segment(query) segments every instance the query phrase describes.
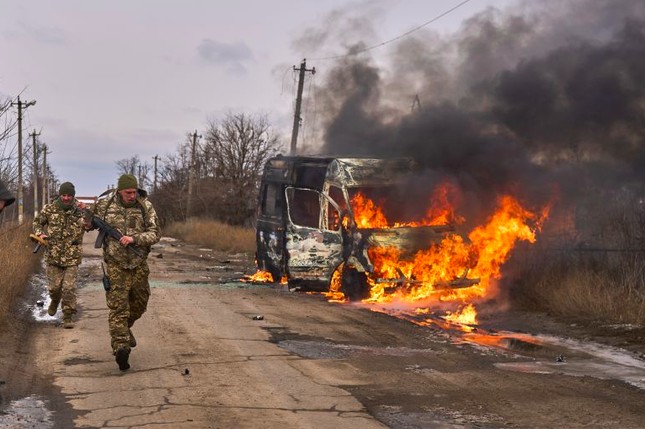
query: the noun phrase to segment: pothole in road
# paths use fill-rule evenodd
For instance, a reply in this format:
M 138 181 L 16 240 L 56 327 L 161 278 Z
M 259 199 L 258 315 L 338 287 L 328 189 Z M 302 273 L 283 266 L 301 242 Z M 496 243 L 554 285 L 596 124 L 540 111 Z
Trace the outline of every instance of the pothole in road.
M 503 419 L 499 416 L 493 414 L 473 415 L 460 412 L 442 407 L 434 407 L 426 413 L 405 412 L 400 406 L 381 406 L 376 409 L 375 415 L 378 419 L 388 425 L 388 427 L 400 429 L 425 428 L 444 428 L 459 429 L 485 427 L 483 428 L 503 427 Z
M 13 401 L 8 406 L 8 407 L 0 412 L 0 427 L 9 428 L 31 428 L 48 429 L 54 427 L 53 414 L 47 407 L 47 403 L 41 399 L 35 396 L 31 396 L 25 398 Z
M 67 366 L 80 365 L 89 364 L 93 363 L 102 362 L 101 361 L 87 357 L 73 357 L 75 358 L 70 358 L 63 361 L 63 364 Z
M 325 341 L 315 337 L 306 336 L 291 332 L 284 328 L 280 327 L 274 327 L 272 328 L 265 328 L 271 335 L 270 341 L 282 348 L 301 357 L 312 359 L 340 359 L 345 358 L 354 353 L 361 353 L 373 355 L 404 356 L 408 356 L 422 354 L 435 354 L 436 351 L 428 349 L 413 349 L 405 347 L 378 347 L 349 344 L 338 344 Z
M 285 328 L 281 327 L 266 327 L 265 330 L 269 332 L 271 342 L 288 351 L 302 357 L 312 359 L 338 359 L 346 357 L 350 351 L 350 347 L 331 343 L 326 341 L 321 341 L 319 338 L 307 336 L 292 332 Z
M 341 348 L 337 345 L 329 343 L 306 341 L 292 341 L 288 340 L 279 342 L 278 346 L 290 352 L 305 358 L 316 359 L 339 359 L 347 357 L 349 350 Z

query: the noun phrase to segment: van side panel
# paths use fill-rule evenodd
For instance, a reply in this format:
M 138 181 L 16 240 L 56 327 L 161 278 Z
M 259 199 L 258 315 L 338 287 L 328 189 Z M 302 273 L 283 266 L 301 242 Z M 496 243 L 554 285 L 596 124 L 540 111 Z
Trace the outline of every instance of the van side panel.
M 256 262 L 259 269 L 270 272 L 276 282 L 287 274 L 285 242 L 285 230 L 288 223 L 287 211 L 284 192 L 287 186 L 299 186 L 304 188 L 321 189 L 325 179 L 325 174 L 331 158 L 303 157 L 288 157 L 278 156 L 270 159 L 265 165 L 258 200 L 258 209 L 256 227 Z
M 341 234 L 337 232 L 325 231 L 318 229 L 294 225 L 290 225 L 287 229 L 285 246 L 286 248 L 289 274 L 289 278 L 300 281 L 315 282 L 323 284 L 328 287 L 332 275 L 338 264 L 342 259 L 342 253 L 343 247 Z

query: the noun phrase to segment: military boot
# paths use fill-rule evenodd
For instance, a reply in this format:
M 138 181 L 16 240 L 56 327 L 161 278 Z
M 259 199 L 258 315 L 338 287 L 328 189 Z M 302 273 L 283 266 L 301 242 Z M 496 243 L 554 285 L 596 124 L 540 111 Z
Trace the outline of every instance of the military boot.
M 56 314 L 59 302 L 57 301 L 52 300 L 50 303 L 47 311 L 48 315 L 53 316 Z
M 119 347 L 115 353 L 115 359 L 121 371 L 124 371 L 130 368 L 130 366 L 128 362 L 130 351 L 130 350 L 124 347 Z
M 130 339 L 129 342 L 129 346 L 132 348 L 136 347 L 137 343 L 135 338 L 130 328 L 129 330 Z
M 71 329 L 74 327 L 74 323 L 71 314 L 65 313 L 63 316 L 63 327 L 66 329 Z

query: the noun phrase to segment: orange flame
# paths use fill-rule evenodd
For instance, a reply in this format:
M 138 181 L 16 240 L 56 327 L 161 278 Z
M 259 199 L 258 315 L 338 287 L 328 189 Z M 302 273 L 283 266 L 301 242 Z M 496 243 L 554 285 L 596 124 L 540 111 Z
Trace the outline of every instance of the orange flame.
M 357 228 L 385 228 L 389 226 L 385 217 L 381 209 L 370 199 L 359 192 L 351 199 L 350 203 L 354 211 L 354 215 Z
M 341 279 L 342 267 L 339 267 L 333 274 L 331 279 L 329 291 L 322 293 L 327 297 L 330 302 L 346 302 L 346 298 L 343 292 L 341 292 Z
M 381 208 L 373 201 L 360 192 L 356 193 L 350 202 L 358 228 L 382 228 L 412 226 L 429 226 L 455 224 L 462 224 L 465 220 L 465 218 L 454 213 L 454 200 L 458 199 L 458 191 L 455 185 L 446 182 L 436 186 L 430 198 L 431 206 L 427 211 L 424 219 L 420 221 L 389 223 Z
M 271 273 L 267 271 L 259 270 L 257 272 L 252 275 L 246 275 L 242 280 L 242 281 L 249 282 L 267 282 L 271 283 L 274 281 Z
M 384 290 L 393 286 L 387 283 L 377 284 L 372 289 L 369 301 L 380 301 L 395 297 L 407 301 L 415 301 L 435 296 L 442 300 L 451 300 L 486 296 L 491 280 L 499 278 L 502 265 L 507 261 L 517 240 L 535 242 L 535 230 L 530 228 L 527 222 L 536 219 L 535 215 L 522 207 L 515 199 L 509 196 L 505 196 L 500 199 L 498 209 L 485 224 L 474 229 L 468 236 L 469 243 L 457 234 L 448 234 L 440 243 L 431 245 L 428 249 L 417 252 L 411 259 L 402 259 L 399 250 L 392 248 L 373 248 L 368 251 L 374 263 L 376 278 L 398 278 L 397 272 L 414 281 L 402 294 L 400 289 L 396 294 L 386 294 Z M 448 287 L 452 280 L 465 278 L 465 273 L 470 278 L 480 278 L 479 284 L 465 289 L 455 289 Z
M 513 197 L 506 195 L 498 199 L 498 208 L 484 224 L 473 229 L 467 239 L 455 234 L 446 235 L 441 242 L 430 244 L 428 248 L 418 252 L 411 257 L 404 258 L 398 249 L 391 247 L 377 247 L 367 250 L 374 265 L 373 278 L 398 280 L 377 282 L 369 278 L 370 296 L 364 302 L 373 303 L 397 300 L 411 302 L 430 299 L 440 301 L 460 301 L 465 302 L 492 295 L 497 292 L 491 287 L 501 276 L 501 268 L 509 258 L 517 241 L 535 242 L 536 234 L 548 216 L 549 207 L 544 208 L 539 216 L 526 209 Z M 455 215 L 449 201 L 448 195 L 453 192 L 448 185 L 435 189 L 433 205 L 427 212 L 427 217 L 417 225 L 437 225 L 451 222 L 455 223 L 464 222 L 463 217 Z M 383 228 L 388 225 L 387 220 L 378 206 L 359 193 L 351 202 L 359 228 Z M 449 321 L 476 325 L 477 310 L 471 303 L 459 312 L 446 316 Z M 340 293 L 337 286 L 335 293 Z
M 467 306 L 453 313 L 449 312 L 443 317 L 446 321 L 463 325 L 477 325 L 477 313 L 475 308 L 472 303 L 467 305 Z
M 456 186 L 447 182 L 439 185 L 434 189 L 431 198 L 432 203 L 427 212 L 426 217 L 422 223 L 424 225 L 444 225 L 453 223 L 456 224 L 462 224 L 465 220 L 465 218 L 454 213 L 454 204 L 453 200 L 457 199 L 458 190 Z

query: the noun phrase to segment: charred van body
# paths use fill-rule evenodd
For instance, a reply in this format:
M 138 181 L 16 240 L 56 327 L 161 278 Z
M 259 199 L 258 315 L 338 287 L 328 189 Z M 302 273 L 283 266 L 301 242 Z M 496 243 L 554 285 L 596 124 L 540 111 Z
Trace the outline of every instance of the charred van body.
M 375 199 L 386 193 L 398 196 L 397 206 L 404 206 L 405 193 L 395 187 L 415 168 L 410 159 L 386 159 L 280 156 L 269 160 L 265 166 L 259 193 L 256 235 L 257 252 L 256 257 L 258 268 L 270 272 L 275 282 L 285 277 L 290 286 L 324 291 L 329 289 L 335 275 L 340 277 L 340 289 L 351 301 L 367 297 L 369 293 L 368 277 L 375 282 L 386 281 L 403 283 L 411 279 L 374 279 L 374 267 L 367 251 L 374 247 L 394 247 L 404 252 L 414 252 L 440 240 L 455 229 L 452 225 L 380 227 L 362 227 L 350 202 L 359 192 Z

